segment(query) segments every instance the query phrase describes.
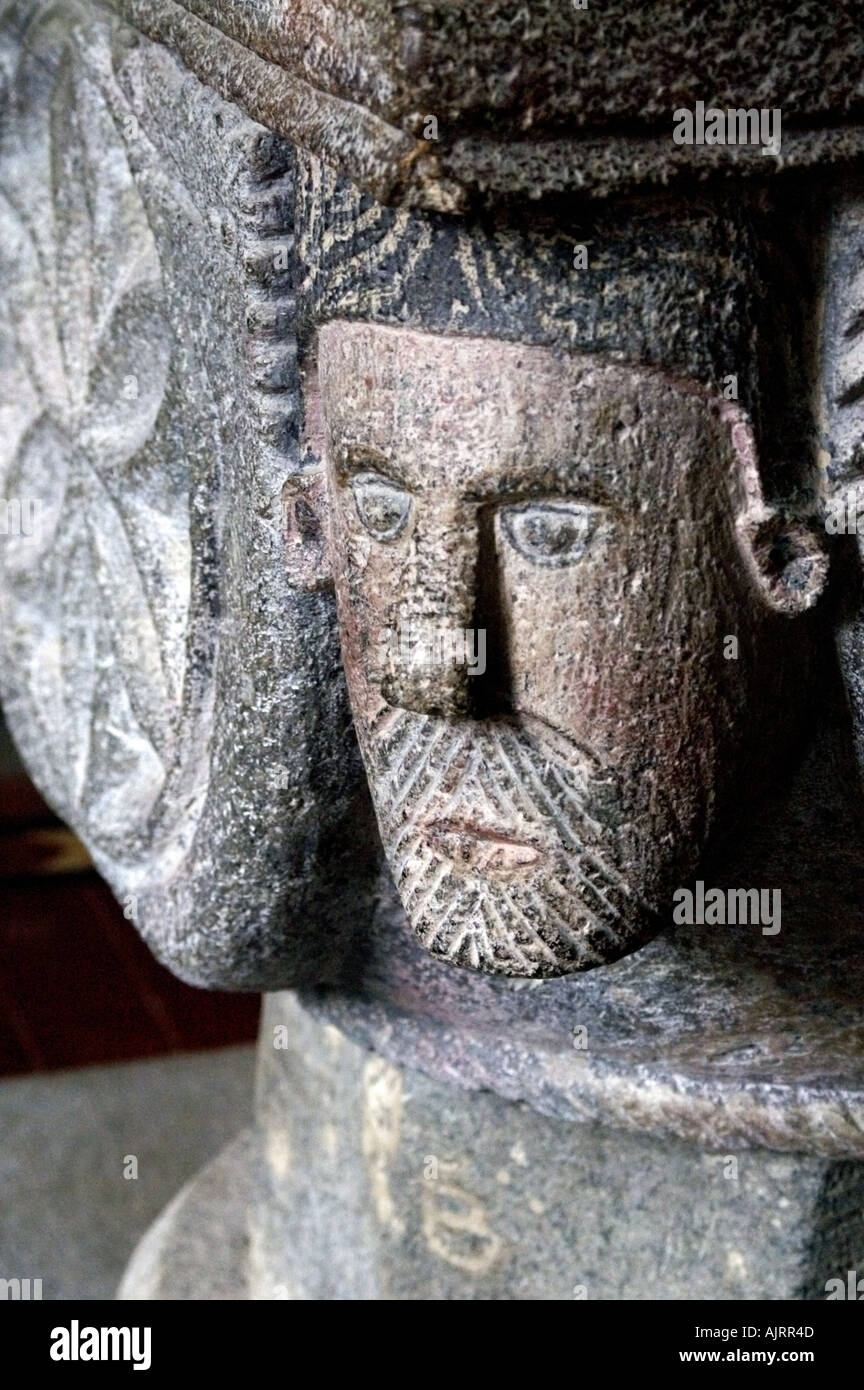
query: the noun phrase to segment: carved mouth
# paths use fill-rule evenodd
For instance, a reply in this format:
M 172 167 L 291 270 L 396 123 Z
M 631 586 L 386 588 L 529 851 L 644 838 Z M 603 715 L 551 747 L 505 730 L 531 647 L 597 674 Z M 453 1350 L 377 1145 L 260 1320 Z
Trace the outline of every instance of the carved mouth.
M 486 876 L 507 878 L 533 872 L 545 859 L 545 853 L 535 845 L 521 839 L 504 829 L 454 820 L 439 820 L 425 823 L 424 838 L 433 851 L 453 864 L 455 868 L 466 870 Z

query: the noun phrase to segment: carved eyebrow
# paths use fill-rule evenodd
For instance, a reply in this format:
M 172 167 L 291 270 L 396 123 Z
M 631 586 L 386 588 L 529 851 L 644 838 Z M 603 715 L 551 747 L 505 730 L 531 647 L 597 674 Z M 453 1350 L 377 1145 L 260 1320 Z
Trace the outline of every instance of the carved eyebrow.
M 468 489 L 463 495 L 466 501 L 493 506 L 505 506 L 522 502 L 566 500 L 572 503 L 581 503 L 614 511 L 622 511 L 621 502 L 616 500 L 601 480 L 575 476 L 565 469 L 551 469 L 546 472 L 530 477 L 514 474 L 503 477 L 491 488 Z
M 464 501 L 482 506 L 505 506 L 522 502 L 560 499 L 604 508 L 619 513 L 624 511 L 620 500 L 614 497 L 602 479 L 595 476 L 575 475 L 571 463 L 558 463 L 529 472 L 515 468 L 484 485 L 469 486 L 460 493 Z M 376 447 L 353 440 L 342 439 L 334 444 L 330 452 L 335 475 L 340 484 L 345 485 L 360 473 L 376 474 L 407 492 L 420 497 L 424 491 L 423 481 L 408 476 L 397 458 L 389 456 Z M 441 489 L 433 484 L 431 496 Z
M 351 441 L 343 441 L 336 445 L 333 454 L 334 470 L 339 481 L 344 483 L 360 473 L 372 473 L 380 475 L 406 490 L 411 490 L 400 470 L 397 463 L 375 447 Z

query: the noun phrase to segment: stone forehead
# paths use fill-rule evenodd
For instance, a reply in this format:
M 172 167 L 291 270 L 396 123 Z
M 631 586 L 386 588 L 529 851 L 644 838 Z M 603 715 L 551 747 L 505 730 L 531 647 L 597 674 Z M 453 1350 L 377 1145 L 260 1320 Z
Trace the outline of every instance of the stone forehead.
M 710 461 L 728 464 L 744 480 L 753 452 L 739 447 L 749 428 L 741 412 L 694 382 L 656 371 L 551 347 L 483 337 L 440 335 L 368 323 L 332 322 L 319 333 L 319 368 L 325 415 L 335 443 L 397 452 L 401 465 L 411 468 L 412 458 L 426 474 L 439 453 L 459 472 L 469 464 L 479 470 L 509 461 L 525 467 L 561 467 L 571 471 L 615 468 L 630 475 L 656 469 L 662 474 L 683 476 L 695 464 L 711 472 Z
M 331 407 L 350 394 L 353 409 L 358 397 L 394 392 L 418 406 L 454 400 L 464 404 L 473 398 L 480 405 L 496 392 L 523 403 L 553 401 L 560 407 L 566 401 L 572 410 L 591 411 L 601 400 L 642 400 L 646 406 L 673 398 L 702 410 L 721 403 L 700 383 L 653 369 L 612 361 L 606 356 L 569 351 L 558 346 L 525 343 L 489 337 L 438 334 L 380 324 L 336 321 L 323 326 L 319 332 L 319 370 L 324 386 L 337 385 Z

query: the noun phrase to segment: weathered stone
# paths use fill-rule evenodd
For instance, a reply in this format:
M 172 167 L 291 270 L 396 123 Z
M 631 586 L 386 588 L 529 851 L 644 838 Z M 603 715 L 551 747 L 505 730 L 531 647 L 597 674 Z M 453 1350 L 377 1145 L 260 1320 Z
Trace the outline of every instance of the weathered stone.
M 136 1249 L 117 1292 L 117 1298 L 136 1300 L 241 1301 L 249 1298 L 249 1212 L 262 1193 L 262 1167 L 257 1139 L 253 1131 L 244 1131 L 216 1159 L 210 1162 L 192 1182 L 183 1187 L 154 1223 Z
M 126 1276 L 120 1297 L 381 1300 L 821 1299 L 828 1281 L 860 1266 L 863 1240 L 860 1165 L 798 1156 L 698 1148 L 557 1121 L 488 1091 L 466 1092 L 364 1050 L 280 997 L 266 1018 L 262 1036 L 257 1148 L 229 1150 L 180 1196 L 148 1235 Z M 289 1028 L 290 1048 L 274 1050 L 271 1025 Z M 249 1261 L 228 1259 L 249 1226 Z M 210 1261 L 218 1231 L 220 1255 Z
M 864 554 L 864 329 L 864 191 L 852 185 L 833 204 L 826 255 L 826 290 L 820 341 L 822 367 L 818 408 L 820 459 L 824 471 L 825 527 L 835 535 L 836 567 L 843 579 L 838 588 L 836 622 L 837 648 L 849 701 L 858 765 L 864 771 L 864 592 L 860 563 Z
M 1 596 L 3 700 L 11 728 L 42 793 L 87 843 L 98 866 L 160 957 L 190 982 L 239 989 L 277 987 L 289 977 L 316 979 L 353 930 L 365 889 L 349 829 L 362 821 L 366 800 L 340 670 L 331 599 L 288 587 L 282 555 L 282 484 L 296 462 L 298 421 L 290 275 L 273 262 L 290 254 L 291 153 L 187 75 L 170 54 L 107 21 L 91 7 L 8 4 L 3 34 L 8 110 L 2 145 L 2 254 L 7 310 L 1 329 L 5 382 L 0 489 L 5 497 L 38 499 L 37 532 L 3 539 Z M 326 940 L 306 932 L 305 923 L 322 912 L 328 919 Z
M 831 535 L 830 509 L 860 485 L 861 44 L 850 8 L 803 5 L 770 20 L 736 3 L 706 11 L 458 3 L 238 6 L 217 0 L 118 0 L 109 7 L 2 0 L 0 210 L 6 313 L 0 331 L 5 390 L 0 483 L 19 531 L 1 542 L 2 683 L 12 729 L 43 792 L 80 833 L 157 953 L 188 979 L 220 987 L 303 988 L 303 1008 L 278 994 L 264 1028 L 259 1118 L 253 1136 L 171 1209 L 126 1281 L 149 1296 L 358 1297 L 626 1297 L 811 1297 L 861 1256 L 852 1211 L 860 1207 L 862 1136 L 861 542 Z M 673 108 L 701 102 L 784 108 L 783 146 L 675 144 Z M 672 902 L 698 878 L 718 895 L 779 894 L 771 921 L 673 923 Z M 412 624 L 447 635 L 485 632 L 487 670 L 468 654 L 414 670 L 398 638 Z M 202 1279 L 202 1232 L 224 1230 L 234 1252 L 218 1283 Z M 674 1184 L 693 1195 L 681 1236 L 669 1225 Z M 715 1160 L 691 1145 L 737 1161 L 740 1187 L 716 1183 Z M 516 1156 L 545 1152 L 534 1188 Z M 425 1185 L 425 1156 L 449 1167 Z M 34 499 L 45 525 L 26 534 Z
M 270 0 L 251 9 L 228 0 L 109 0 L 112 6 L 149 35 L 173 46 L 199 77 L 262 123 L 333 164 L 379 198 L 446 212 L 463 211 L 475 201 L 517 193 L 535 198 L 576 191 L 602 196 L 725 172 L 762 179 L 767 173 L 863 158 L 862 92 L 854 77 L 860 57 L 860 28 L 854 0 L 828 7 L 806 0 L 771 18 L 741 0 L 727 0 L 697 14 L 669 0 L 638 11 L 626 0 L 579 6 L 555 0 L 523 7 L 512 0 L 366 0 L 360 4 Z M 780 108 L 793 117 L 781 153 L 769 159 L 751 145 L 678 146 L 671 141 L 672 113 L 700 101 L 726 109 Z

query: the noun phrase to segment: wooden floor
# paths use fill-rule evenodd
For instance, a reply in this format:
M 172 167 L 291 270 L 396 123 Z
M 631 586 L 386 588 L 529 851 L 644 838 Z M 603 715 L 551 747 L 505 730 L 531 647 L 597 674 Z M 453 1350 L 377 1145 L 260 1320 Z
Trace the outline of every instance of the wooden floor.
M 256 1034 L 260 1000 L 258 995 L 213 994 L 183 985 L 153 958 L 99 876 L 88 867 L 84 849 L 61 827 L 23 776 L 0 778 L 0 1074 L 17 1074 L 155 1056 L 170 1051 L 209 1048 L 251 1040 Z

